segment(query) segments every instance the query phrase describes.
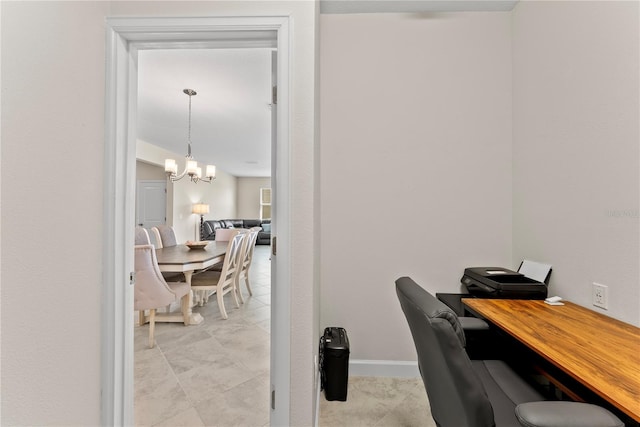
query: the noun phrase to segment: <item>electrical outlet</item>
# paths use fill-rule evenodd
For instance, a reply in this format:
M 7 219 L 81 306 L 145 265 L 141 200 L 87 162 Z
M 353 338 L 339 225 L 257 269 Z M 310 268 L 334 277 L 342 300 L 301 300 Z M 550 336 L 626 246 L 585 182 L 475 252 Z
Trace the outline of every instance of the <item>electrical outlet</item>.
M 599 307 L 604 309 L 608 309 L 608 286 L 604 285 L 593 282 L 592 287 L 592 302 L 594 306 Z

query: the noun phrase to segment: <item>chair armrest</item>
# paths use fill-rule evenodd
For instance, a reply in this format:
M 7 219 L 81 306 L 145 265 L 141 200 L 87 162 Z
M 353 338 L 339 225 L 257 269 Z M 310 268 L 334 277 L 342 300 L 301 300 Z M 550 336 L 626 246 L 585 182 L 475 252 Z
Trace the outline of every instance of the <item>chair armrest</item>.
M 609 411 L 599 406 L 586 403 L 558 401 L 543 401 L 539 402 L 531 402 L 520 404 L 515 408 L 516 415 L 521 425 L 527 427 L 624 427 L 624 423 L 616 416 Z
M 464 331 L 479 330 L 488 330 L 489 326 L 487 322 L 481 319 L 474 317 L 458 317 L 461 326 Z

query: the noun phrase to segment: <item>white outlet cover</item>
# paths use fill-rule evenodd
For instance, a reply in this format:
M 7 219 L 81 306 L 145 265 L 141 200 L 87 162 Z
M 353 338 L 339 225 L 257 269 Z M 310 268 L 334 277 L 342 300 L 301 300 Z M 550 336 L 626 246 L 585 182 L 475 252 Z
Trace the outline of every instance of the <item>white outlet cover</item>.
M 592 302 L 594 306 L 599 307 L 604 309 L 608 309 L 608 286 L 593 282 L 592 287 Z

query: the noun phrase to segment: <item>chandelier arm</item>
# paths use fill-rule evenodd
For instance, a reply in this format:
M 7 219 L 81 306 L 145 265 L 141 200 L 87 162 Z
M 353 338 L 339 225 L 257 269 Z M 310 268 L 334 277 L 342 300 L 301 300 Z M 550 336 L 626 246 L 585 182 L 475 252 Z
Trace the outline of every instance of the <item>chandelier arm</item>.
M 210 165 L 207 165 L 206 173 L 211 175 L 202 178 L 200 177 L 201 173 L 201 169 L 197 166 L 197 162 L 194 161 L 192 155 L 191 130 L 192 96 L 197 94 L 195 90 L 191 89 L 184 89 L 183 92 L 189 96 L 188 123 L 188 139 L 187 137 L 188 152 L 186 157 L 185 168 L 180 174 L 177 174 L 177 164 L 171 159 L 167 159 L 165 162 L 165 171 L 172 182 L 178 181 L 188 175 L 189 175 L 191 181 L 195 183 L 202 181 L 210 184 L 215 178 L 215 166 L 213 166 L 213 171 L 209 172 Z
M 177 181 L 181 179 L 185 176 L 187 171 L 186 172 L 186 168 L 181 174 L 177 175 L 170 175 L 170 178 L 172 182 L 173 182 Z

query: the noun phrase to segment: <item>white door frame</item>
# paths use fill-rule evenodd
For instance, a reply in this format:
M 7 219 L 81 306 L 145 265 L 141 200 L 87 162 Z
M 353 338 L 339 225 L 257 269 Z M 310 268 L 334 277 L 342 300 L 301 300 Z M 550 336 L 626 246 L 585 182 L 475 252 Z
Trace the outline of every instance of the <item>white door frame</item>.
M 278 291 L 273 296 L 271 315 L 271 391 L 275 394 L 276 408 L 271 410 L 270 423 L 275 426 L 289 425 L 290 355 L 290 276 L 291 256 L 288 246 L 290 231 L 290 163 L 290 55 L 291 37 L 289 17 L 284 16 L 266 17 L 129 18 L 108 18 L 106 24 L 106 85 L 105 128 L 103 270 L 101 350 L 101 424 L 107 426 L 133 426 L 133 289 L 130 284 L 130 274 L 133 270 L 133 255 L 135 212 L 135 164 L 137 92 L 137 53 L 139 49 L 213 47 L 264 47 L 270 45 L 277 48 L 278 107 L 276 153 L 276 199 L 278 215 L 272 226 L 272 234 L 278 236 L 278 256 L 273 257 Z

